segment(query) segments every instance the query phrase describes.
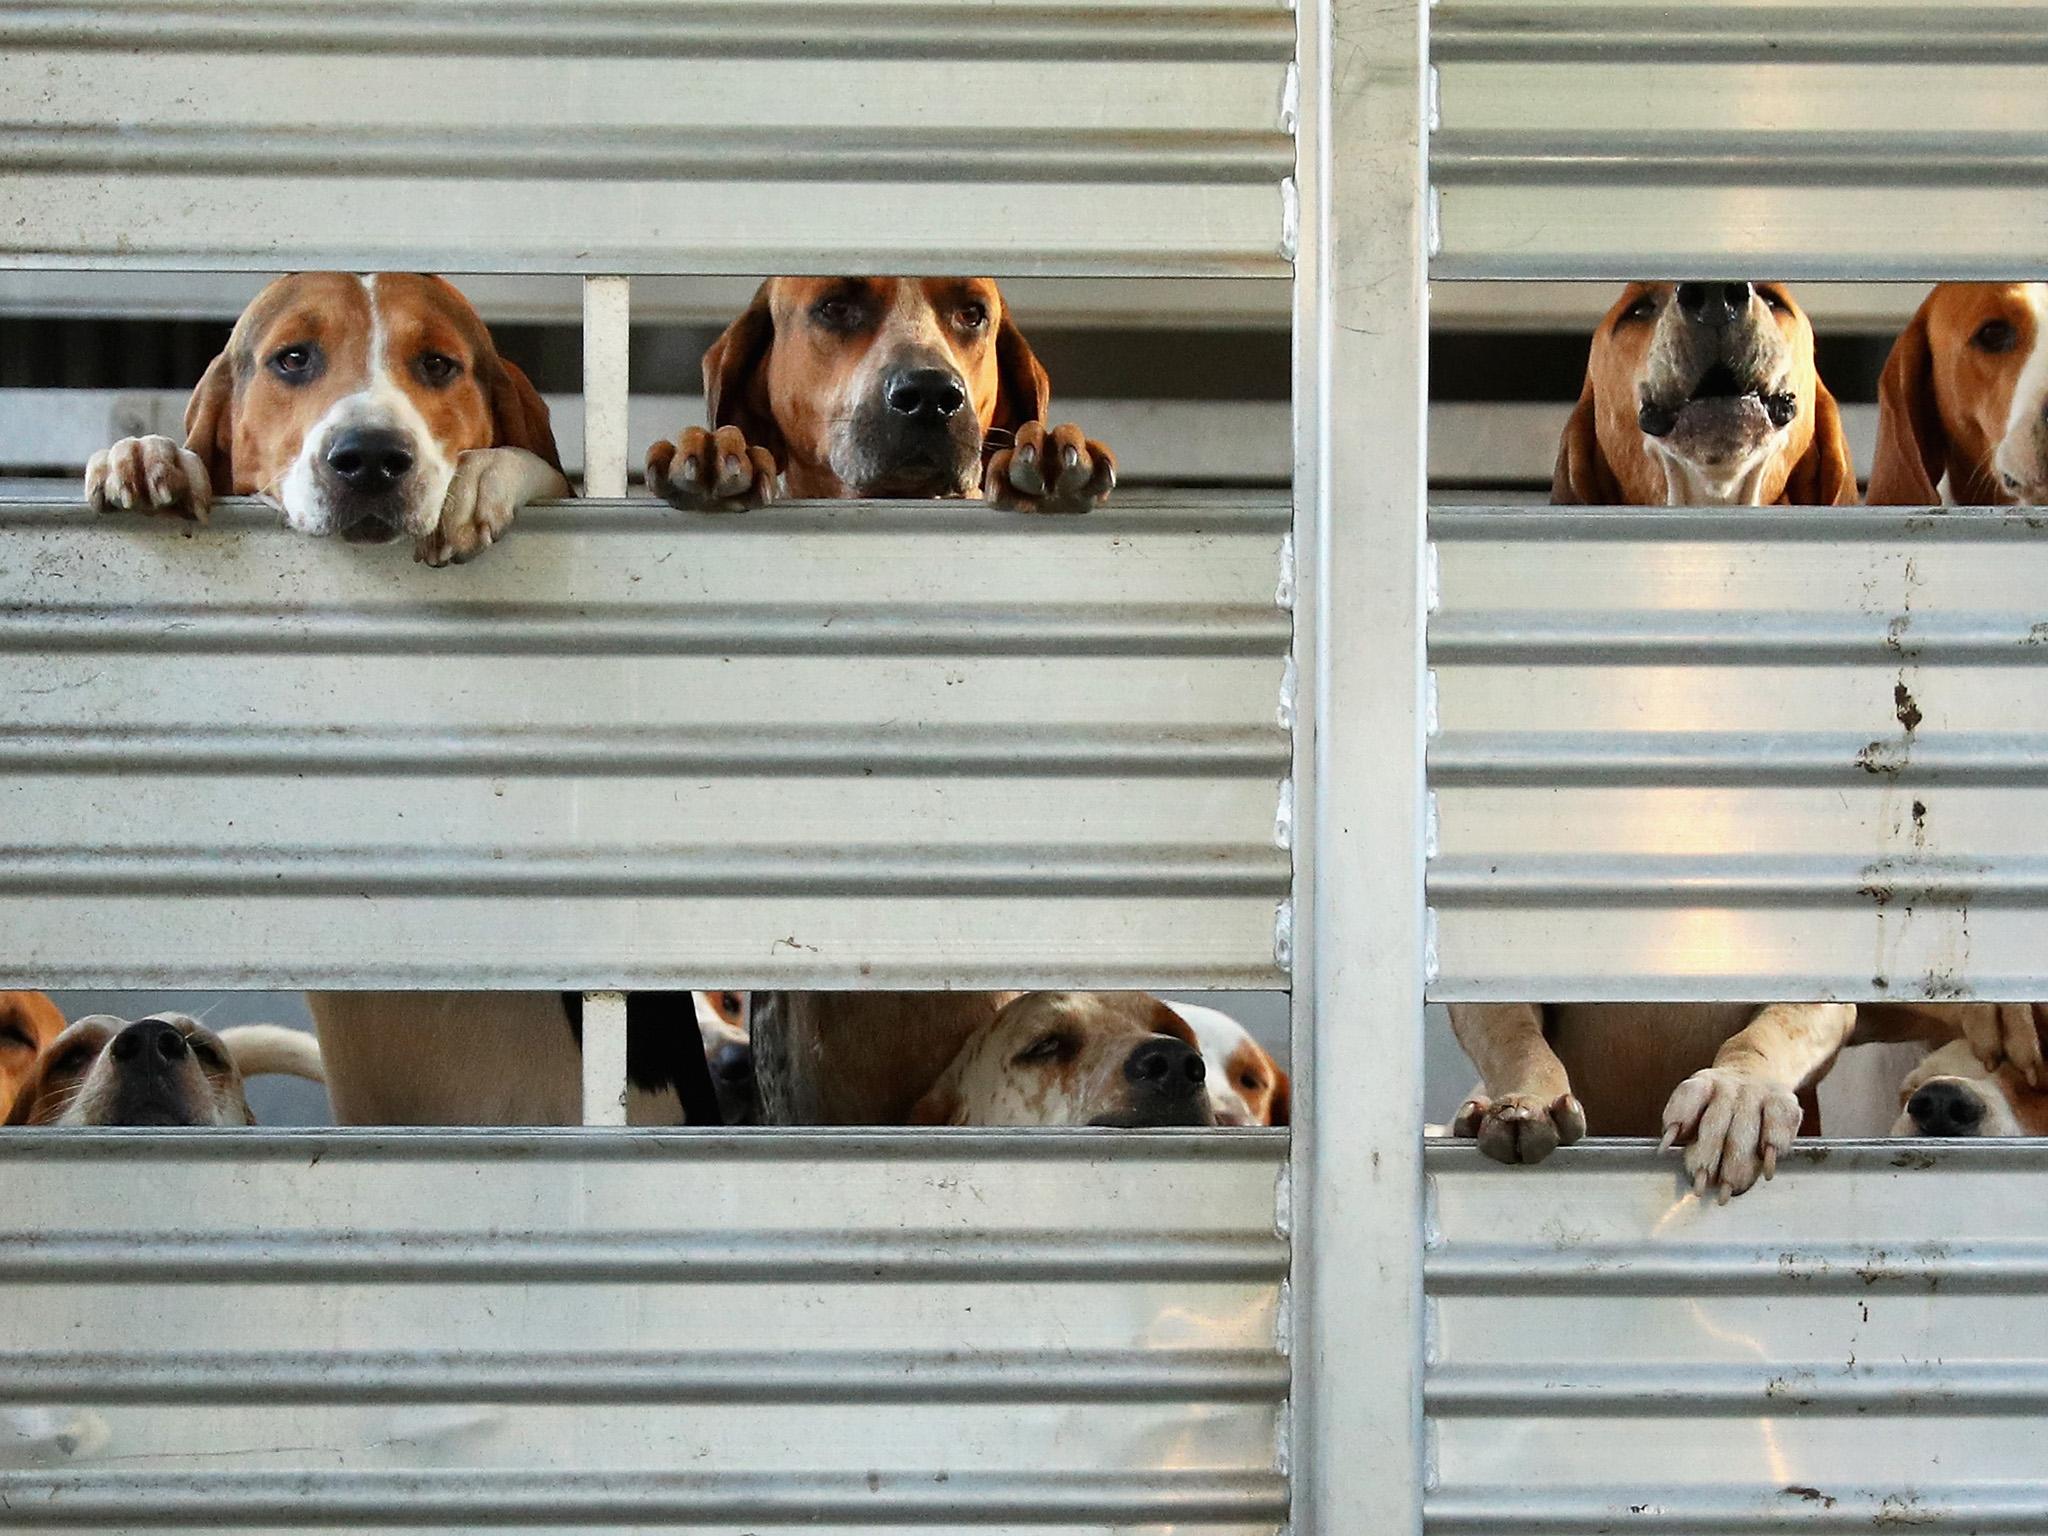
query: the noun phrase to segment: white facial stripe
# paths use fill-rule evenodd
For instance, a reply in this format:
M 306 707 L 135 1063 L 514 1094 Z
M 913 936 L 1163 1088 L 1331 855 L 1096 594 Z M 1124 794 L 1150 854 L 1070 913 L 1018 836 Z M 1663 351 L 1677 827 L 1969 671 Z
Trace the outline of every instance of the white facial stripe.
M 2048 403 L 2048 345 L 2044 345 L 2044 332 L 2048 332 L 2048 284 L 2031 283 L 2020 286 L 2034 321 L 2033 336 L 2028 355 L 2024 360 L 2011 403 L 2006 431 L 2009 438 L 2040 423 Z
M 2021 284 L 2021 291 L 2034 319 L 2032 342 L 2015 384 L 2004 435 L 1993 454 L 1993 467 L 2008 485 L 2029 502 L 2048 497 L 2048 359 L 2048 283 Z

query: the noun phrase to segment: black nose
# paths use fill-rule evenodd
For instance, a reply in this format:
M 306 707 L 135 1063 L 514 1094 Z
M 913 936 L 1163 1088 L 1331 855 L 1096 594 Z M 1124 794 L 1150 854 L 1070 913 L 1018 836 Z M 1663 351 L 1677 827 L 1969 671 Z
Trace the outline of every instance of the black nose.
M 383 429 L 355 429 L 340 434 L 329 446 L 325 456 L 328 467 L 350 489 L 368 494 L 389 492 L 412 468 L 414 460 L 410 439 L 400 432 Z
M 1199 1093 L 1204 1082 L 1206 1070 L 1201 1054 L 1183 1041 L 1170 1036 L 1154 1036 L 1139 1045 L 1126 1060 L 1125 1077 L 1139 1090 L 1164 1096 L 1181 1097 Z
M 709 1064 L 714 1077 L 721 1083 L 737 1086 L 751 1082 L 754 1077 L 754 1064 L 750 1044 L 732 1042 L 721 1046 L 711 1054 Z
M 900 371 L 887 377 L 884 387 L 884 401 L 891 412 L 918 420 L 933 422 L 948 420 L 959 412 L 966 404 L 966 393 L 959 378 L 947 370 L 932 368 L 921 368 Z
M 110 1056 L 118 1062 L 146 1062 L 156 1058 L 169 1063 L 179 1061 L 187 1054 L 187 1045 L 183 1036 L 173 1024 L 161 1019 L 151 1018 L 133 1023 L 117 1034 L 108 1048 Z
M 1676 300 L 1681 313 L 1693 322 L 1717 329 L 1724 329 L 1734 324 L 1748 308 L 1753 286 L 1748 283 L 1680 283 L 1676 291 Z
M 1936 1081 L 1927 1084 L 1914 1093 L 1908 1103 L 1908 1112 L 1924 1135 L 1939 1137 L 1973 1136 L 1978 1134 L 1985 1114 L 1985 1104 L 1976 1092 L 1963 1083 Z

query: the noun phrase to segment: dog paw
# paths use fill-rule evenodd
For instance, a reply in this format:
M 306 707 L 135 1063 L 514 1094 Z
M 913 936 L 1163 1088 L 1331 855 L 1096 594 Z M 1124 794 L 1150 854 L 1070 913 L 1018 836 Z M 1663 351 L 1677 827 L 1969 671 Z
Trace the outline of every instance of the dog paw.
M 991 457 L 985 477 L 985 498 L 1006 509 L 1050 513 L 1084 513 L 1105 501 L 1116 483 L 1115 456 L 1100 442 L 1085 438 L 1078 426 L 1067 424 L 1051 428 L 1033 421 L 1017 429 L 1012 445 Z
M 85 476 L 85 497 L 94 510 L 102 513 L 128 511 L 206 522 L 211 502 L 210 474 L 198 456 L 165 436 L 128 437 L 91 456 Z
M 1495 1161 L 1512 1164 L 1541 1162 L 1560 1146 L 1574 1144 L 1586 1134 L 1584 1109 L 1570 1093 L 1548 1101 L 1535 1095 L 1511 1094 L 1495 1099 L 1476 1094 L 1461 1106 L 1451 1126 L 1454 1137 L 1476 1138 L 1481 1152 Z
M 684 429 L 675 441 L 660 440 L 647 451 L 646 474 L 649 490 L 680 510 L 707 512 L 740 512 L 774 500 L 778 473 L 773 455 L 763 448 L 749 445 L 738 428 L 728 426 L 712 431 L 694 427 Z
M 1665 1108 L 1662 1150 L 1688 1142 L 1685 1164 L 1695 1195 L 1703 1200 L 1711 1189 L 1720 1204 L 1750 1189 L 1760 1179 L 1773 1178 L 1779 1156 L 1791 1147 L 1804 1117 L 1795 1091 L 1782 1083 L 1721 1068 L 1704 1068 L 1676 1088 Z
M 1962 1031 L 1971 1049 L 1987 1070 L 1994 1071 L 2008 1063 L 2018 1070 L 2032 1087 L 2041 1088 L 2048 1082 L 2048 1066 L 2044 1066 L 2042 1030 L 2048 1023 L 2048 1005 L 2023 1003 L 2002 1004 L 1962 1008 Z
M 435 526 L 415 542 L 414 559 L 437 568 L 474 559 L 506 533 L 520 508 L 534 500 L 569 494 L 567 481 L 539 456 L 520 448 L 501 447 L 468 451 L 459 456 Z

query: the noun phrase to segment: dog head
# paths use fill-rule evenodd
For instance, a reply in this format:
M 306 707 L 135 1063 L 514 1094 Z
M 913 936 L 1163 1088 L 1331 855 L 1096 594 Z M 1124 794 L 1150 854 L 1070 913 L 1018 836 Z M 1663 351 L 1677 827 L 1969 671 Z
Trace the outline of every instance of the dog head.
M 1217 1009 L 1179 1003 L 1169 1005 L 1193 1030 L 1204 1059 L 1208 1094 L 1216 1122 L 1219 1126 L 1285 1126 L 1290 1122 L 1291 1086 L 1288 1075 L 1237 1020 Z
M 759 1099 L 750 1034 L 750 999 L 748 993 L 733 991 L 698 991 L 693 994 L 702 1042 L 724 1125 L 756 1124 L 759 1114 Z
M 37 991 L 0 991 L 0 1117 L 5 1115 L 42 1052 L 63 1032 L 67 1024 L 62 1012 L 50 998 Z
M 793 496 L 944 497 L 972 495 L 980 486 L 985 447 L 1025 422 L 1043 420 L 1049 404 L 1049 380 L 1009 314 L 995 282 L 978 278 L 780 278 L 764 283 L 749 307 L 706 353 L 703 365 L 708 412 L 714 426 L 737 426 L 751 442 L 775 454 Z
M 2009 1063 L 1988 1071 L 1966 1041 L 1954 1041 L 1929 1054 L 1902 1083 L 1900 1090 L 1901 1114 L 1892 1129 L 1892 1135 L 1951 1138 L 1970 1137 L 2048 1137 L 2048 1092 L 2031 1088 L 2023 1074 Z
M 1215 1123 L 1206 1089 L 1204 1064 L 1193 1032 L 1175 1011 L 1146 994 L 1133 993 L 1038 992 L 1017 997 L 967 1039 L 949 1067 L 911 1112 L 911 1123 L 987 1126 L 1205 1126 Z
M 1880 380 L 1878 440 L 1869 488 L 1871 504 L 1928 505 L 1938 503 L 1944 475 L 1957 504 L 2048 504 L 2048 284 L 2037 283 L 1949 283 L 1936 286 L 1894 345 Z
M 560 470 L 546 407 L 521 370 L 497 355 L 486 327 L 462 295 L 441 278 L 418 274 L 298 273 L 274 281 L 242 312 L 225 351 L 212 362 L 186 408 L 187 447 L 206 463 L 215 494 L 259 494 L 282 505 L 288 525 L 301 532 L 375 544 L 434 532 L 460 454 L 497 445 L 526 448 Z
M 5 1123 L 13 1125 L 223 1127 L 253 1124 L 239 1069 L 222 1039 L 185 1014 L 162 1013 L 131 1023 L 109 1015 L 91 1015 L 67 1027 L 44 1051 L 19 1092 Z
M 1629 286 L 1594 333 L 1583 392 L 1564 434 L 1554 475 L 1553 501 L 1594 505 L 1832 505 L 1855 500 L 1856 485 L 1838 409 L 1816 373 L 1812 325 L 1782 285 L 1773 283 L 1636 283 Z

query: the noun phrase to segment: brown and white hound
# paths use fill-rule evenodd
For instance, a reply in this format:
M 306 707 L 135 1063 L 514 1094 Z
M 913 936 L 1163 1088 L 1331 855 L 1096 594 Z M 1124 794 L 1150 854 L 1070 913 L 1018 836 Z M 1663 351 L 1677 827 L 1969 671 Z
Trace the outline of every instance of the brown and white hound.
M 1206 1084 L 1206 1067 L 1193 1030 L 1174 1008 L 1143 993 L 1033 992 L 1016 998 L 965 1040 L 952 1062 L 910 1110 L 912 1124 L 966 1126 L 1083 1126 L 1128 1128 L 1214 1125 Z
M 1856 500 L 1856 482 L 1836 402 L 1817 376 L 1812 325 L 1784 286 L 1776 283 L 1640 283 L 1630 284 L 1594 332 L 1583 390 L 1564 433 L 1553 477 L 1553 503 L 1595 505 L 1839 505 Z
M 1895 343 L 1880 380 L 1878 437 L 1867 499 L 1871 505 L 1939 505 L 1945 484 L 1951 501 L 1960 505 L 2048 504 L 2048 283 L 2026 283 L 1945 283 L 1934 288 Z
M 275 1025 L 241 1025 L 216 1034 L 185 1013 L 163 1012 L 131 1023 L 111 1015 L 91 1015 L 70 1025 L 42 1052 L 5 1118 L 8 1126 L 236 1127 L 254 1124 L 245 1093 L 245 1078 L 274 1072 L 324 1081 L 318 1046 L 309 1034 Z
M 101 512 L 137 511 L 204 521 L 214 496 L 256 495 L 277 503 L 294 530 L 373 545 L 409 536 L 418 559 L 437 566 L 471 559 L 504 533 L 519 508 L 530 501 L 569 495 L 544 403 L 519 367 L 499 355 L 486 327 L 460 292 L 439 277 L 408 273 L 356 274 L 294 273 L 270 283 L 241 314 L 225 349 L 209 366 L 186 407 L 184 445 L 158 435 L 124 439 L 93 457 L 86 472 L 86 499 Z
M 1811 1089 L 1846 1044 L 1886 1039 L 1971 1040 L 1987 1061 L 2008 1058 L 2038 1070 L 2040 1041 L 2030 1010 L 1990 1005 L 1512 1003 L 1452 1005 L 1452 1027 L 1482 1078 L 1453 1127 L 1501 1162 L 1535 1162 L 1586 1134 L 1653 1136 L 1687 1144 L 1685 1163 L 1696 1191 L 1726 1199 L 1768 1176 L 1802 1127 L 1818 1128 Z M 1833 398 L 1816 375 L 1812 326 L 1783 286 L 1774 284 L 1631 284 L 1594 333 L 1584 392 L 1563 432 L 1552 500 L 1589 504 L 1703 505 L 1840 504 L 1854 499 L 1855 481 Z
M 992 280 L 977 278 L 778 277 L 770 279 L 702 359 L 709 428 L 691 427 L 649 449 L 646 476 L 654 492 L 683 510 L 738 511 L 776 497 L 977 497 L 1019 510 L 1081 513 L 1105 500 L 1116 480 L 1114 455 L 1073 425 L 1049 426 L 1050 383 Z

